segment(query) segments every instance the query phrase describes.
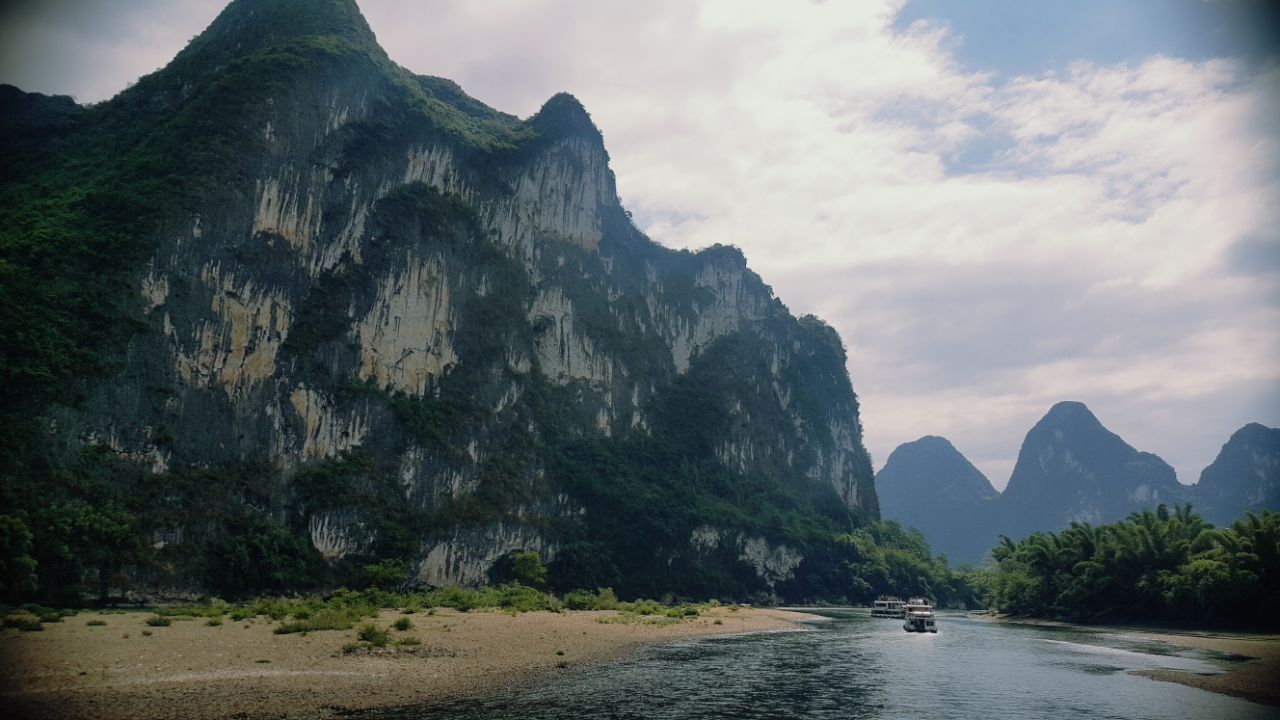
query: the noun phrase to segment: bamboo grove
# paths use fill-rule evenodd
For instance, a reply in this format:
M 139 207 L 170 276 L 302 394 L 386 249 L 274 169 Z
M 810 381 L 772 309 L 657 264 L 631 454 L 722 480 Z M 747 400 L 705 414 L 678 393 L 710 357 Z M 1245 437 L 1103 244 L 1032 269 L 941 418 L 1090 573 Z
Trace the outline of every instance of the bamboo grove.
M 1061 532 L 1036 533 L 1016 542 L 1004 536 L 992 552 L 993 565 L 973 572 L 993 608 L 1006 613 L 1088 622 L 1140 622 L 1247 627 L 1277 626 L 1277 612 L 1280 608 L 1280 515 L 1266 510 L 1217 529 L 1185 505 L 1170 509 L 1163 505 L 1131 515 L 1122 522 L 1098 526 L 1077 522 Z

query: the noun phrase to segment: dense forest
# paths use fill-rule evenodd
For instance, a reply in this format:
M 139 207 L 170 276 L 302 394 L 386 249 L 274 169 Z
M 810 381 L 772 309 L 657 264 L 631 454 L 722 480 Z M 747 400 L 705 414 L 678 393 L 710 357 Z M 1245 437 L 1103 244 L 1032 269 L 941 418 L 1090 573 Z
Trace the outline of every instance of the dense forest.
M 992 552 L 994 565 L 968 574 L 991 607 L 1005 613 L 1094 623 L 1139 622 L 1205 626 L 1276 627 L 1280 600 L 1280 515 L 1266 510 L 1217 529 L 1184 504 L 1170 509 L 1163 505 L 1134 514 L 1121 522 L 1099 526 L 1075 523 L 1060 533 L 1035 533 L 1017 542 L 1005 537 Z
M 369 555 L 327 562 L 309 542 L 252 510 L 281 501 L 272 497 L 274 469 L 247 465 L 188 471 L 179 478 L 154 475 L 102 448 L 90 449 L 41 491 L 46 501 L 38 511 L 0 514 L 0 602 L 20 603 L 34 600 L 63 607 L 120 602 L 122 589 L 133 599 L 151 598 L 179 568 L 193 568 L 210 595 L 229 599 L 331 592 L 339 588 L 412 588 L 400 545 L 412 544 L 411 530 L 436 521 L 429 512 L 403 517 L 390 513 L 384 516 L 386 542 Z M 775 601 L 863 604 L 883 593 L 923 595 L 949 607 L 973 607 L 979 600 L 966 575 L 948 569 L 945 559 L 933 556 L 921 533 L 884 520 L 845 533 L 820 524 L 805 529 L 810 550 L 792 578 L 779 584 Z M 536 585 L 558 594 L 612 587 L 624 598 L 655 597 L 686 600 L 743 600 L 746 583 L 731 576 L 682 578 L 637 564 L 615 561 L 626 553 L 599 538 L 582 537 L 546 560 L 546 570 Z M 367 472 L 368 457 L 349 453 L 340 464 L 306 472 L 298 484 L 302 491 L 337 497 L 354 491 L 347 476 Z M 184 544 L 169 543 L 156 532 L 190 507 L 202 507 L 207 520 L 225 531 L 188 539 Z M 619 518 L 629 517 L 624 537 L 659 537 L 681 518 L 677 515 L 629 513 L 620 508 Z M 511 581 L 500 562 L 490 574 L 493 583 Z M 388 583 L 383 568 L 399 567 L 399 581 Z M 363 502 L 383 502 L 376 491 Z M 787 522 L 784 512 L 775 521 Z

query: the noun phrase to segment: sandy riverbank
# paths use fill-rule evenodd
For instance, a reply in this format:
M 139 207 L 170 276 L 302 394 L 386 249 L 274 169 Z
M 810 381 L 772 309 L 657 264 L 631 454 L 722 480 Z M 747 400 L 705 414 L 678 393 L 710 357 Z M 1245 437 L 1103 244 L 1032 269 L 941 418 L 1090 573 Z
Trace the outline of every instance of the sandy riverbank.
M 168 627 L 147 627 L 145 613 L 111 614 L 83 613 L 36 632 L 3 631 L 0 635 L 0 703 L 6 717 L 136 719 L 325 718 L 346 710 L 412 705 L 452 697 L 481 694 L 586 664 L 616 660 L 644 646 L 686 637 L 797 629 L 796 623 L 812 616 L 782 610 L 718 608 L 676 624 L 651 624 L 612 612 L 522 613 L 437 611 L 409 616 L 414 627 L 404 632 L 391 631 L 394 639 L 413 637 L 421 642 L 410 652 L 380 655 L 343 654 L 343 646 L 355 640 L 355 630 L 276 635 L 266 618 L 208 627 L 203 618 L 176 620 Z M 385 628 L 401 616 L 397 611 L 384 611 L 376 623 Z
M 1274 706 L 1280 705 L 1280 635 L 1261 635 L 1226 633 L 1156 632 L 1141 630 L 1130 630 L 1125 633 L 1136 638 L 1161 642 L 1181 647 L 1211 651 L 1231 658 L 1228 671 L 1220 674 L 1208 675 L 1169 670 L 1134 671 L 1135 674 L 1158 680 L 1178 683 Z
M 1112 626 L 1085 626 L 1053 621 L 1019 618 L 991 617 L 996 621 L 1023 624 L 1064 627 L 1078 627 L 1115 633 L 1134 639 L 1169 644 L 1177 647 L 1208 651 L 1224 663 L 1226 672 L 1209 675 L 1168 669 L 1130 671 L 1134 674 L 1161 681 L 1178 683 L 1217 693 L 1239 697 L 1255 702 L 1280 707 L 1280 685 L 1276 680 L 1280 675 L 1280 635 L 1155 629 L 1138 627 Z

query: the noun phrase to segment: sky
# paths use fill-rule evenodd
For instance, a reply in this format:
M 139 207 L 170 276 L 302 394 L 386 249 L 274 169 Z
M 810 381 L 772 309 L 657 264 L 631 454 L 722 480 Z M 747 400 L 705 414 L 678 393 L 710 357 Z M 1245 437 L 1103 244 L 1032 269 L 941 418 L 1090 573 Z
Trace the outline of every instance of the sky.
M 484 1 L 362 0 L 361 7 L 389 56 L 414 72 L 449 77 L 474 96 L 501 110 L 527 117 L 555 92 L 570 91 L 582 101 L 605 137 L 623 202 L 650 237 L 675 249 L 735 244 L 795 314 L 816 313 L 839 331 L 849 350 L 849 371 L 862 405 L 865 440 L 878 470 L 896 445 L 927 435 L 944 435 L 1001 489 L 1007 481 L 1025 433 L 1056 401 L 1080 400 L 1132 446 L 1164 457 L 1185 484 L 1194 482 L 1232 432 L 1250 421 L 1280 427 L 1280 110 L 1280 4 L 1262 0 L 1081 0 L 1064 4 L 1009 0 L 810 0 Z M 8 0 L 0 3 L 0 82 L 89 102 L 104 100 L 167 61 L 218 14 L 222 0 Z

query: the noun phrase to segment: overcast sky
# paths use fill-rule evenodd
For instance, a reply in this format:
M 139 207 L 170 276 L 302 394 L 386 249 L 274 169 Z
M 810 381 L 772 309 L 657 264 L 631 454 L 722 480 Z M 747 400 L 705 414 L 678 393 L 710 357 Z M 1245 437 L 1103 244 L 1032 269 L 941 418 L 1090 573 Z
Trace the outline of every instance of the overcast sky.
M 392 58 L 417 73 L 447 76 L 490 105 L 525 117 L 562 89 L 579 96 L 604 134 L 624 203 L 651 237 L 672 248 L 734 243 L 795 314 L 814 312 L 838 328 L 850 352 L 849 370 L 862 403 L 867 444 L 878 469 L 894 446 L 927 434 L 945 435 L 1002 489 L 1026 431 L 1058 400 L 1081 400 L 1128 443 L 1170 461 L 1184 483 L 1194 482 L 1232 432 L 1249 421 L 1280 427 L 1280 66 L 1276 61 L 1277 6 L 1267 0 L 1081 0 L 1077 2 L 842 0 L 456 1 L 362 0 L 364 14 Z M 96 102 L 162 65 L 218 14 L 222 0 L 11 0 L 0 4 L 0 82 Z

